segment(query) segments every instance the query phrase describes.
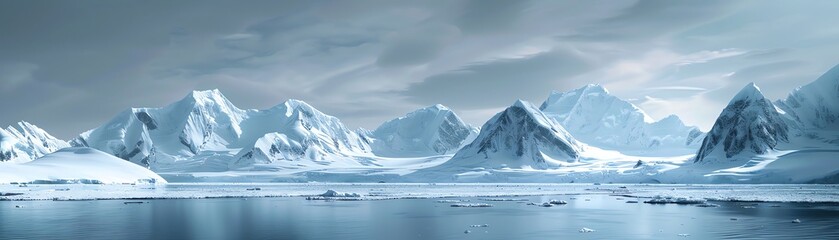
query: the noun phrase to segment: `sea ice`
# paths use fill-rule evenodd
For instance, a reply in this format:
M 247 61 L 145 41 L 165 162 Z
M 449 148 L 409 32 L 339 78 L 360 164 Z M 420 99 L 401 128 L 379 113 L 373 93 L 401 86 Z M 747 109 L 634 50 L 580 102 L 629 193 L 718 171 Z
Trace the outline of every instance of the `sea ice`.
M 702 199 L 689 198 L 683 197 L 658 196 L 657 196 L 649 200 L 643 202 L 645 203 L 652 204 L 702 204 L 706 202 L 706 200 Z
M 339 192 L 329 189 L 331 190 L 328 190 L 324 193 L 319 196 L 326 197 L 361 197 L 361 194 L 355 193 L 347 193 Z
M 453 204 L 449 206 L 454 207 L 491 207 L 494 205 L 483 203 L 477 203 L 465 204 L 461 203 L 459 204 Z
M 445 199 L 443 200 L 437 200 L 437 203 L 455 203 L 468 202 L 468 200 L 449 199 Z

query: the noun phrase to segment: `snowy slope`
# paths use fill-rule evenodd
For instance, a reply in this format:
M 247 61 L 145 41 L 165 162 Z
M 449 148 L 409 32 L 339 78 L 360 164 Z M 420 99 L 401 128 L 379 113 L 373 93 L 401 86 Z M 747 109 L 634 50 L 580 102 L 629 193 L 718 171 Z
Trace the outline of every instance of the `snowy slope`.
M 788 117 L 794 119 L 796 122 L 801 123 L 801 127 L 808 129 L 831 130 L 839 130 L 839 64 L 821 76 L 815 81 L 794 90 L 786 99 L 777 101 L 776 105 L 786 113 Z
M 548 117 L 531 104 L 524 101 L 518 100 L 511 106 L 497 114 L 484 124 L 476 139 L 458 151 L 451 160 L 437 167 L 436 169 L 456 168 L 473 168 L 477 167 L 486 168 L 529 168 L 542 169 L 558 167 L 565 163 L 577 161 L 582 147 L 564 128 Z
M 152 171 L 94 149 L 88 148 L 65 148 L 29 162 L 20 164 L 0 163 L 0 183 L 20 182 L 24 183 L 35 182 L 58 183 L 166 183 L 166 181 Z
M 577 140 L 596 147 L 634 153 L 645 151 L 650 152 L 665 151 L 665 154 L 693 152 L 704 134 L 695 127 L 687 126 L 675 115 L 671 115 L 656 122 L 640 109 L 634 105 L 610 94 L 605 88 L 596 84 L 591 84 L 568 92 L 553 92 L 540 108 L 544 113 L 555 120 L 568 130 Z
M 21 163 L 30 161 L 69 146 L 67 142 L 56 138 L 34 125 L 27 122 L 18 122 L 17 127 L 13 126 L 9 126 L 5 129 L 0 129 L 0 162 L 4 162 Z
M 366 135 L 372 139 L 371 145 L 375 154 L 379 156 L 394 157 L 411 157 L 441 155 L 453 153 L 459 149 L 477 136 L 478 129 L 464 122 L 450 109 L 442 105 L 436 105 L 422 108 L 395 119 L 386 122 L 370 133 Z
M 720 116 L 696 157 L 696 162 L 705 163 L 689 167 L 713 170 L 704 176 L 719 182 L 748 182 L 797 183 L 814 181 L 821 182 L 836 182 L 839 171 L 839 161 L 836 161 L 839 150 L 839 91 L 839 67 L 835 67 L 814 81 L 796 89 L 785 99 L 777 101 L 773 104 L 764 98 L 757 87 L 751 84 L 738 94 Z
M 765 97 L 754 83 L 750 83 L 739 92 L 729 103 L 717 119 L 714 125 L 703 142 L 696 156 L 696 162 L 717 161 L 723 161 L 727 159 L 737 159 L 741 156 L 747 158 L 757 154 L 762 154 L 774 149 L 779 142 L 788 142 L 789 126 L 776 107 Z
M 304 102 L 297 100 L 289 100 L 284 103 L 273 108 L 263 111 L 252 111 L 243 126 L 247 130 L 244 136 L 246 140 L 240 143 L 247 143 L 244 148 L 236 157 L 235 166 L 241 167 L 256 163 L 269 163 L 281 160 L 291 161 L 301 159 L 312 161 L 325 161 L 317 164 L 328 165 L 336 159 L 345 160 L 355 155 L 363 155 L 372 151 L 367 140 L 345 127 L 337 118 L 324 114 Z M 251 141 L 252 137 L 261 133 L 261 136 Z
M 243 110 L 234 106 L 217 90 L 204 91 L 194 91 L 181 100 L 161 108 L 133 108 L 123 112 L 103 126 L 84 133 L 72 141 L 73 146 L 87 146 L 95 148 L 157 171 L 225 171 L 237 163 L 274 161 L 280 159 L 304 158 L 303 152 L 312 152 L 320 155 L 331 154 L 345 155 L 349 153 L 362 153 L 371 151 L 369 147 L 355 132 L 349 130 L 336 118 L 326 115 L 301 101 L 291 100 L 266 110 Z M 271 148 L 292 150 L 294 145 L 301 149 L 281 155 L 271 154 Z M 265 153 L 263 159 L 251 159 L 257 152 Z M 276 140 L 277 134 L 285 137 L 287 144 Z

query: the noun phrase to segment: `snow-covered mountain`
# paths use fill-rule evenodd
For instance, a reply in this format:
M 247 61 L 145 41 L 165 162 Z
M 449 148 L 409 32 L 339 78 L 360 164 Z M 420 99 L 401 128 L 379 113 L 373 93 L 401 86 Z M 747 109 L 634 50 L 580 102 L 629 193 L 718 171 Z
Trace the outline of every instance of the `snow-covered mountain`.
M 289 100 L 282 104 L 264 111 L 250 111 L 243 126 L 245 131 L 243 143 L 247 143 L 242 151 L 237 156 L 236 165 L 248 165 L 252 163 L 268 163 L 283 160 L 289 161 L 299 159 L 305 159 L 313 161 L 322 161 L 331 158 L 349 157 L 360 154 L 369 153 L 371 149 L 367 139 L 361 137 L 355 132 L 350 130 L 338 119 L 323 113 L 302 101 L 296 100 Z M 252 136 L 262 135 L 252 141 Z
M 577 140 L 596 147 L 621 151 L 656 151 L 661 150 L 684 149 L 691 153 L 698 145 L 704 134 L 698 128 L 685 125 L 676 115 L 671 115 L 656 122 L 640 109 L 631 103 L 612 95 L 602 86 L 595 84 L 588 85 L 568 92 L 553 92 L 540 108 L 546 115 L 555 120 L 567 129 Z
M 349 130 L 336 118 L 326 115 L 301 101 L 291 100 L 266 110 L 243 110 L 236 107 L 217 90 L 191 92 L 181 100 L 161 108 L 133 108 L 123 112 L 101 127 L 85 132 L 71 142 L 75 146 L 89 146 L 155 170 L 216 171 L 228 170 L 233 165 L 244 162 L 269 162 L 282 159 L 291 160 L 304 157 L 315 158 L 329 154 L 344 154 L 370 152 L 370 146 L 354 132 Z M 277 153 L 280 148 L 284 151 Z
M 497 114 L 485 123 L 476 139 L 458 151 L 451 160 L 441 165 L 436 169 L 459 168 L 472 168 L 476 167 L 487 168 L 523 168 L 546 169 L 560 166 L 564 163 L 577 161 L 582 150 L 582 146 L 560 125 L 531 104 L 518 99 L 512 106 Z
M 817 80 L 796 89 L 785 99 L 774 102 L 790 118 L 799 123 L 801 128 L 805 129 L 828 130 L 839 130 L 839 65 L 837 65 L 818 78 Z
M 21 121 L 17 123 L 17 126 L 9 126 L 5 129 L 0 129 L 0 162 L 4 162 L 21 163 L 30 161 L 63 148 L 71 146 L 66 142 L 54 137 L 42 129 L 30 123 Z
M 115 184 L 136 183 L 164 183 L 168 182 L 154 172 L 97 150 L 89 148 L 72 148 L 68 147 L 46 155 L 32 161 L 19 164 L 0 163 L 0 183 L 9 183 L 13 182 L 24 183 L 105 183 Z
M 478 129 L 464 122 L 451 110 L 443 105 L 438 104 L 416 110 L 403 116 L 386 122 L 373 131 L 366 134 L 371 140 L 374 153 L 379 156 L 394 157 L 409 157 L 439 155 L 454 153 L 477 136 Z
M 839 175 L 839 163 L 835 160 L 839 149 L 839 67 L 834 67 L 816 80 L 795 90 L 785 99 L 773 103 L 766 99 L 754 84 L 750 84 L 734 97 L 722 113 L 704 141 L 695 158 L 695 164 L 683 168 L 712 170 L 703 176 L 718 182 L 801 183 L 811 182 L 835 183 Z
M 779 142 L 787 142 L 789 138 L 789 126 L 782 114 L 762 93 L 754 83 L 750 83 L 739 92 L 729 103 L 719 116 L 704 140 L 697 154 L 695 162 L 718 161 L 729 159 L 738 159 L 737 156 L 745 154 L 749 157 L 755 154 L 762 154 L 774 149 Z

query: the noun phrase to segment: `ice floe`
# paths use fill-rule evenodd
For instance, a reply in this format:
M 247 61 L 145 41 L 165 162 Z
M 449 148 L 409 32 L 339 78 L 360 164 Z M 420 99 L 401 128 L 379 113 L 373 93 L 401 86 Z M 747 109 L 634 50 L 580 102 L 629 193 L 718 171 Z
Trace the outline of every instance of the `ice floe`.
M 644 203 L 653 204 L 702 204 L 706 202 L 706 200 L 702 199 L 698 199 L 686 197 L 682 197 L 660 196 L 656 196 L 651 199 L 646 201 L 644 201 Z
M 461 203 L 457 204 L 452 204 L 449 206 L 454 207 L 466 207 L 470 208 L 479 207 L 493 207 L 493 205 L 492 204 L 480 203 L 467 203 L 469 204 L 464 203 Z

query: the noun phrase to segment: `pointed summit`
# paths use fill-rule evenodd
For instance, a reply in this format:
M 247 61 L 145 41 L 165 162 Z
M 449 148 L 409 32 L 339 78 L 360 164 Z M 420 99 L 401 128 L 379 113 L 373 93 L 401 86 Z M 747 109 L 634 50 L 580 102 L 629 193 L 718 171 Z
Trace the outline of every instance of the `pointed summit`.
M 788 141 L 788 134 L 789 128 L 786 122 L 773 104 L 763 96 L 759 89 L 753 82 L 743 88 L 730 102 L 728 106 L 721 112 L 714 125 L 703 141 L 702 145 L 697 154 L 695 161 L 699 162 L 708 161 L 712 159 L 716 160 L 748 158 L 755 154 L 762 154 L 774 149 L 778 143 Z
M 737 101 L 746 100 L 746 101 L 751 100 L 758 100 L 765 99 L 765 97 L 758 86 L 752 81 L 739 91 L 731 100 L 728 104 L 731 104 Z
M 452 111 L 449 108 L 441 104 L 434 104 L 436 105 L 429 106 L 422 109 L 433 109 L 439 111 Z
M 600 93 L 609 94 L 609 92 L 606 88 L 599 84 L 595 84 L 589 84 L 584 87 L 581 88 L 584 92 L 589 93 Z
M 191 92 L 181 100 L 169 106 L 192 107 L 212 107 L 217 108 L 223 111 L 232 112 L 241 110 L 234 105 L 217 89 L 210 90 L 196 90 Z
M 453 158 L 439 167 L 444 168 L 462 168 L 483 167 L 496 168 L 509 167 L 513 168 L 528 167 L 540 169 L 554 168 L 560 166 L 565 162 L 573 162 L 577 161 L 581 147 L 573 137 L 561 126 L 549 118 L 530 103 L 518 100 L 511 106 L 496 115 L 484 124 L 478 136 L 474 141 L 457 152 Z
M 334 117 L 327 115 L 310 105 L 304 101 L 296 99 L 289 99 L 283 103 L 274 108 L 279 108 L 284 109 L 286 116 L 291 116 L 298 112 L 302 112 L 302 114 L 306 116 L 311 117 L 317 116 L 319 118 L 334 118 Z

